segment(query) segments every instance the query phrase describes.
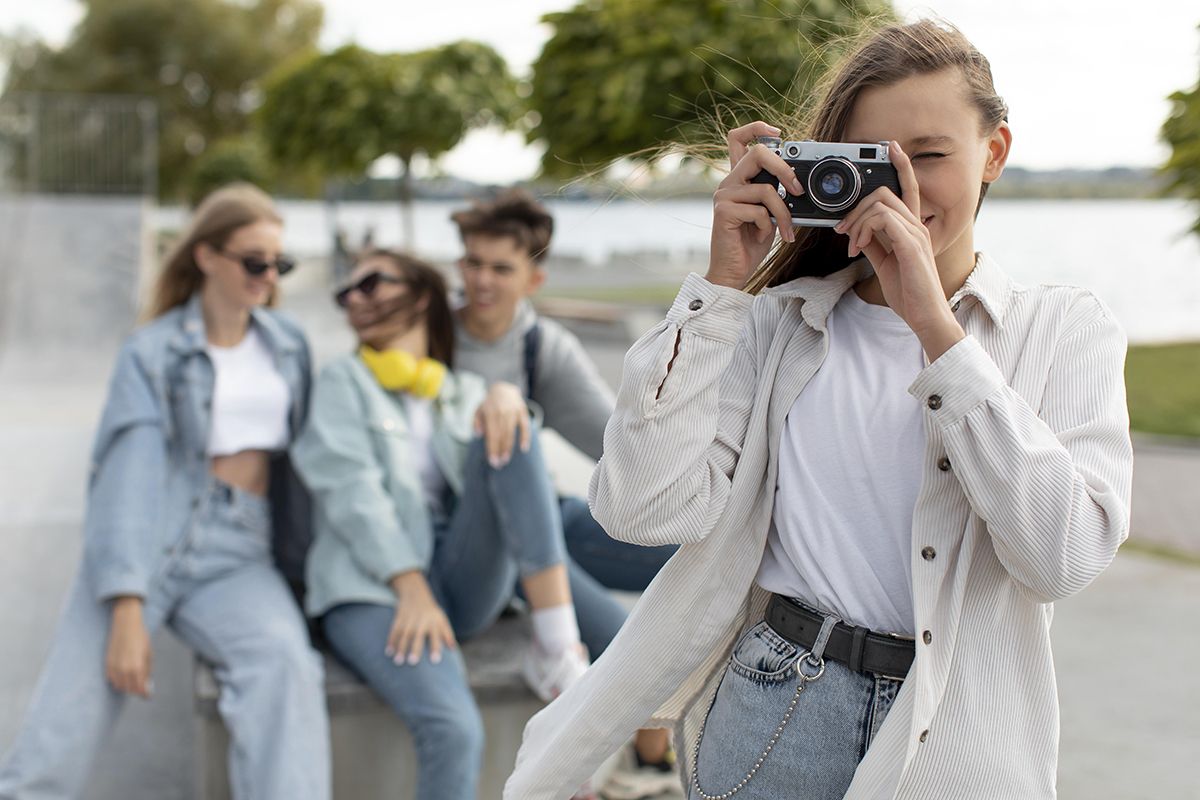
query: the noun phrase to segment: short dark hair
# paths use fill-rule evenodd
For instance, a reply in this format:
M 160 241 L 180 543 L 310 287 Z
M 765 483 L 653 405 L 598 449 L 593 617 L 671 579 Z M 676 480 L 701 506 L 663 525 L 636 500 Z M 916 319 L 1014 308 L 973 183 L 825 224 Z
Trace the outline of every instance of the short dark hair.
M 472 235 L 513 238 L 521 248 L 526 250 L 535 262 L 540 264 L 547 255 L 554 225 L 552 216 L 528 191 L 521 189 L 509 189 L 489 200 L 478 200 L 469 208 L 453 213 L 450 217 L 458 227 L 463 241 Z

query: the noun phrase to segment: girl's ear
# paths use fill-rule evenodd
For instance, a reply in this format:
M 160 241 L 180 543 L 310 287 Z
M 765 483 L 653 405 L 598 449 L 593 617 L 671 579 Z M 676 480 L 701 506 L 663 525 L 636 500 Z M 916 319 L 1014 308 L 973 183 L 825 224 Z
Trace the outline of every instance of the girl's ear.
M 987 160 L 984 168 L 983 183 L 991 183 L 998 179 L 1002 173 L 1008 158 L 1011 148 L 1012 136 L 1010 128 L 1006 122 L 1002 122 L 987 140 Z
M 195 245 L 193 249 L 193 260 L 199 270 L 206 275 L 210 273 L 213 268 L 214 262 L 217 256 L 216 252 L 212 246 L 204 242 L 200 242 Z

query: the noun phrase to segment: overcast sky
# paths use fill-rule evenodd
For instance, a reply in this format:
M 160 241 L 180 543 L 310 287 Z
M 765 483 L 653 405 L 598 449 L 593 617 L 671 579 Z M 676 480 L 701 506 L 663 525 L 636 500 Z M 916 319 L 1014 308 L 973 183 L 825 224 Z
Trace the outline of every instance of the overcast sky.
M 1169 107 L 1166 95 L 1195 85 L 1200 72 L 1200 3 L 1195 0 L 1007 0 L 1001 2 L 978 0 L 893 1 L 907 17 L 937 15 L 959 26 L 991 61 L 997 86 L 1009 105 L 1014 137 L 1013 164 L 1037 168 L 1157 165 L 1167 152 L 1157 135 Z M 327 0 L 322 46 L 331 47 L 352 41 L 377 50 L 413 50 L 464 38 L 486 41 L 504 55 L 516 73 L 525 74 L 551 31 L 538 21 L 544 13 L 571 7 L 575 0 L 452 0 L 440 3 L 389 0 Z M 539 152 L 525 146 L 519 136 L 477 131 L 443 159 L 442 166 L 451 173 L 478 180 L 503 182 L 528 177 L 536 168 Z M 0 0 L 0 31 L 9 32 L 24 25 L 56 44 L 64 41 L 82 13 L 76 0 Z

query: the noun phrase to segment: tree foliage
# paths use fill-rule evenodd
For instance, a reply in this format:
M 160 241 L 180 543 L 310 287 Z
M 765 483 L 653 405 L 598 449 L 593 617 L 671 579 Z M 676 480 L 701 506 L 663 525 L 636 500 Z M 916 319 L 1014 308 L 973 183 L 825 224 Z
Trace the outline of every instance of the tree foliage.
M 314 48 L 324 13 L 318 0 L 83 0 L 85 16 L 61 50 L 38 44 L 25 46 L 11 62 L 4 92 L 60 92 L 146 95 L 157 102 L 159 114 L 159 158 L 161 194 L 174 198 L 186 189 L 186 179 L 195 159 L 213 142 L 245 132 L 249 128 L 248 113 L 257 102 L 259 79 L 280 62 L 298 51 Z
M 411 200 L 410 169 L 413 158 L 419 154 L 434 160 L 451 149 L 472 129 L 494 123 L 504 126 L 512 124 L 519 116 L 520 105 L 514 80 L 501 56 L 489 47 L 475 42 L 461 41 L 433 49 L 409 53 L 377 54 L 351 44 L 286 66 L 269 78 L 258 118 L 270 155 L 281 167 L 309 169 L 331 178 L 360 176 L 378 158 L 394 154 L 402 163 L 401 200 L 406 204 Z
M 822 55 L 828 44 L 856 31 L 864 17 L 890 13 L 887 0 L 584 0 L 572 9 L 543 17 L 555 30 L 534 65 L 530 105 L 540 118 L 529 135 L 549 145 L 541 166 L 546 174 L 562 176 L 588 170 L 601 163 L 674 141 L 706 139 L 719 119 L 749 113 L 781 119 L 791 114 L 822 72 Z
M 1171 155 L 1163 168 L 1169 177 L 1168 191 L 1175 191 L 1196 202 L 1200 202 L 1200 80 L 1189 90 L 1176 92 L 1171 95 L 1172 109 L 1162 128 L 1162 136 L 1171 148 Z M 1192 227 L 1193 232 L 1200 236 L 1200 213 Z

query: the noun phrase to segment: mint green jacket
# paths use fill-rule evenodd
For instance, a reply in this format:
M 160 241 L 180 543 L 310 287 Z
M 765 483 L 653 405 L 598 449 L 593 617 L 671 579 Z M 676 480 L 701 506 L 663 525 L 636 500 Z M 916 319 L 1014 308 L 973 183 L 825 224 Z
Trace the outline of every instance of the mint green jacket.
M 290 449 L 294 465 L 314 499 L 314 540 L 306 563 L 306 612 L 315 618 L 339 603 L 366 602 L 393 605 L 396 599 L 386 582 L 397 573 L 430 567 L 434 542 L 433 526 L 422 488 L 402 396 L 383 389 L 356 355 L 346 355 L 325 366 L 314 384 L 307 425 Z M 484 380 L 467 373 L 449 372 L 433 407 L 434 427 L 432 442 L 434 457 L 453 492 L 461 494 L 468 446 L 474 437 L 472 416 L 487 394 Z

